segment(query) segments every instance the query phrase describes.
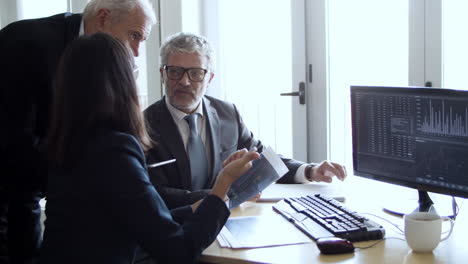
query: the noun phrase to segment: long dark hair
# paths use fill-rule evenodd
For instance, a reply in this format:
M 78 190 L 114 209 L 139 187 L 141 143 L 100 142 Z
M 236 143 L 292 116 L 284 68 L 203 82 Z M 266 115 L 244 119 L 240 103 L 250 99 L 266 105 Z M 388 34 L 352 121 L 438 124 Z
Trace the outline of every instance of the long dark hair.
M 152 143 L 147 133 L 144 119 L 140 109 L 137 94 L 137 88 L 132 69 L 133 61 L 128 49 L 118 40 L 108 35 L 101 33 L 81 37 L 69 44 L 62 56 L 56 75 L 52 113 L 52 120 L 48 136 L 48 155 L 52 164 L 59 167 L 68 168 L 72 166 L 89 139 L 101 131 L 112 130 L 128 133 L 136 137 L 145 151 L 151 147 Z

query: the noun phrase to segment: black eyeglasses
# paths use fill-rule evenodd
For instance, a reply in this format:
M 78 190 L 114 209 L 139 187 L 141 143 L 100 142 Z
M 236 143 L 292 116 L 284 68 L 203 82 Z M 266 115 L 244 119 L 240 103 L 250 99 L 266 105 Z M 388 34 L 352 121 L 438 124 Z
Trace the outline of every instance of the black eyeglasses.
M 208 70 L 201 68 L 185 68 L 176 66 L 172 66 L 164 65 L 164 69 L 169 79 L 174 80 L 178 80 L 182 79 L 184 75 L 187 71 L 189 79 L 194 82 L 199 82 L 203 81 L 205 76 L 208 71 Z

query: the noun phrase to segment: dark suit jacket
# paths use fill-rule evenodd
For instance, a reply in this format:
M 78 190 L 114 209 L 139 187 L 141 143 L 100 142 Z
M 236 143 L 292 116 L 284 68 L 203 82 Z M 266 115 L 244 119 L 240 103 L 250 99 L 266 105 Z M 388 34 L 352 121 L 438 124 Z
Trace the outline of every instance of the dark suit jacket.
M 191 177 L 188 159 L 179 131 L 165 103 L 165 98 L 162 99 L 148 107 L 144 113 L 151 130 L 151 137 L 159 144 L 147 154 L 148 162 L 151 163 L 175 158 L 177 162 L 149 170 L 151 180 L 167 203 L 170 208 L 190 204 L 204 197 L 208 191 L 204 190 L 191 192 Z M 263 144 L 257 140 L 243 122 L 241 117 L 235 105 L 206 95 L 203 99 L 203 110 L 207 118 L 208 134 L 211 140 L 212 168 L 210 175 L 210 184 L 206 188 L 211 188 L 217 175 L 222 167 L 222 162 L 232 153 L 239 149 L 257 147 L 259 152 L 263 151 Z M 296 169 L 304 163 L 290 159 L 282 158 L 290 171 L 277 182 L 284 183 L 293 183 Z
M 215 238 L 229 216 L 229 211 L 223 201 L 215 196 L 208 196 L 193 215 L 189 206 L 174 211 L 176 218 L 172 217 L 170 212 L 150 181 L 147 172 L 144 154 L 137 140 L 132 135 L 106 130 L 88 142 L 82 153 L 70 170 L 52 170 L 49 177 L 44 240 L 41 255 L 41 263 L 110 263 L 115 264 L 132 263 L 137 245 L 141 246 L 147 252 L 159 263 L 194 263 L 203 251 Z
M 78 36 L 81 19 L 81 15 L 66 13 L 44 18 L 18 21 L 8 25 L 0 31 L 0 81 L 1 85 L 0 98 L 1 126 L 0 156 L 4 156 L 1 160 L 1 167 L 6 170 L 3 180 L 37 190 L 37 185 L 44 180 L 46 173 L 46 168 L 39 150 L 44 138 L 48 124 L 48 119 L 52 88 L 52 82 L 60 56 L 68 43 Z

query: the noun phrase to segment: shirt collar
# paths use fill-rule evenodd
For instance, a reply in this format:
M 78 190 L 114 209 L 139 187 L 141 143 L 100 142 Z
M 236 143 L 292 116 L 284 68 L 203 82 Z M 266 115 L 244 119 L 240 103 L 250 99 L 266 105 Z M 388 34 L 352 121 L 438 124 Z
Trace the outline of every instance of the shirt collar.
M 169 111 L 174 120 L 178 122 L 182 120 L 187 114 L 177 109 L 171 105 L 167 96 L 165 96 L 165 101 Z M 203 116 L 203 98 L 200 102 L 200 103 L 193 113 L 197 113 L 201 115 L 202 118 Z

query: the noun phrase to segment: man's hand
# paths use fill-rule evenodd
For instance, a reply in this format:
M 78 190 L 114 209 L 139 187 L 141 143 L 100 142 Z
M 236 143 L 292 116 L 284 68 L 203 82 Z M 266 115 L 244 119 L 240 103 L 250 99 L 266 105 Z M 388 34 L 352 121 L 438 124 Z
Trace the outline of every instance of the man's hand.
M 346 169 L 343 165 L 333 162 L 326 161 L 322 161 L 321 163 L 315 166 L 311 166 L 311 169 L 306 168 L 305 173 L 306 173 L 305 177 L 310 181 L 322 182 L 326 182 L 328 183 L 332 182 L 332 178 L 335 176 L 342 181 L 346 178 L 347 174 Z

